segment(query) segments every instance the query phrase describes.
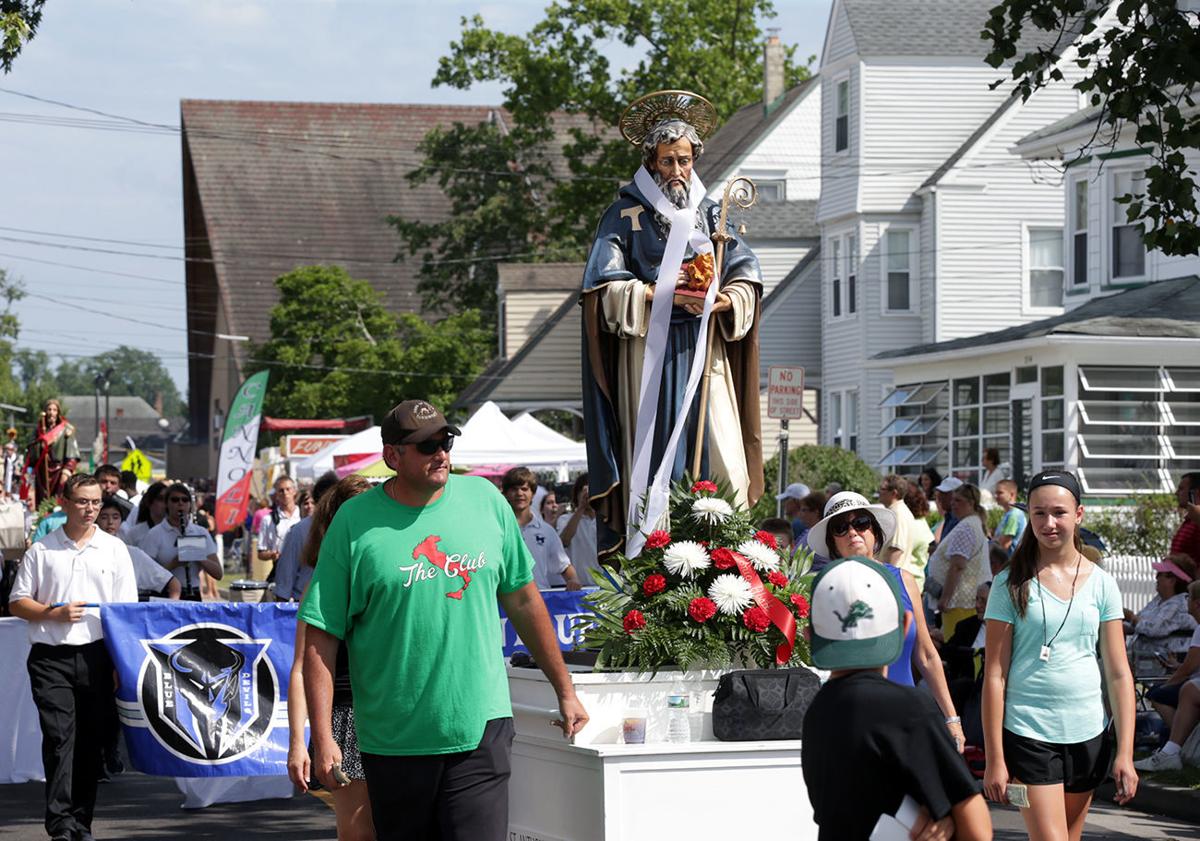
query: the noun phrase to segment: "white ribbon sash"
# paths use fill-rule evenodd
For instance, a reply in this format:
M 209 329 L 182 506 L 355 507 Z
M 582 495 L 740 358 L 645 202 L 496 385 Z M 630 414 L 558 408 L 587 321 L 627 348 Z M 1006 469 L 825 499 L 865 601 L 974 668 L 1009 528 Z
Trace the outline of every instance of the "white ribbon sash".
M 676 208 L 666 197 L 645 168 L 640 166 L 633 180 L 642 195 L 652 203 L 659 214 L 671 222 L 662 262 L 659 268 L 646 336 L 635 435 L 635 446 L 629 488 L 629 507 L 627 519 L 626 553 L 629 558 L 637 557 L 645 543 L 645 529 L 652 529 L 667 508 L 671 470 L 691 405 L 703 371 L 710 315 L 719 283 L 715 278 L 708 288 L 701 316 L 699 333 L 682 406 L 652 483 L 648 479 L 671 311 L 680 268 L 688 245 L 697 253 L 711 253 L 713 249 L 710 237 L 695 228 L 696 213 L 706 189 L 694 171 L 691 176 L 688 207 Z

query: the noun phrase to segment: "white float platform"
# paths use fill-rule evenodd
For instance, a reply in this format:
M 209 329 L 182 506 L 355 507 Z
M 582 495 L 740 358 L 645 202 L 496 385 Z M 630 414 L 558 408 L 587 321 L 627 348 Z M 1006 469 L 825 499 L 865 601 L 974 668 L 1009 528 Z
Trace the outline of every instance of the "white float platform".
M 558 715 L 554 691 L 540 670 L 509 668 L 509 682 L 513 705 L 515 730 L 510 787 L 509 841 L 704 841 L 742 837 L 816 839 L 818 834 L 802 775 L 800 741 L 724 742 L 713 739 L 711 723 L 712 693 L 722 672 L 661 672 L 657 674 L 572 672 L 576 691 L 591 719 L 570 744 L 550 724 Z M 682 680 L 692 696 L 692 743 L 666 743 L 666 696 L 676 680 Z M 648 712 L 647 743 L 622 745 L 620 733 L 626 710 L 637 708 Z

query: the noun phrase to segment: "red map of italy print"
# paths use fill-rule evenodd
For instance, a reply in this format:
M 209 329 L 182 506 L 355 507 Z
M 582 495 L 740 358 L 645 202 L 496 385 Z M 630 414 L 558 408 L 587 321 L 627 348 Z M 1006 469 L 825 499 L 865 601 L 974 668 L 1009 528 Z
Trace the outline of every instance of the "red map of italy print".
M 446 593 L 447 598 L 461 600 L 471 580 L 470 572 L 462 567 L 459 562 L 451 562 L 445 554 L 437 547 L 441 538 L 437 535 L 430 535 L 418 544 L 413 551 L 412 556 L 414 560 L 419 560 L 422 556 L 430 563 L 451 575 L 459 575 L 462 580 L 462 586 L 459 590 Z

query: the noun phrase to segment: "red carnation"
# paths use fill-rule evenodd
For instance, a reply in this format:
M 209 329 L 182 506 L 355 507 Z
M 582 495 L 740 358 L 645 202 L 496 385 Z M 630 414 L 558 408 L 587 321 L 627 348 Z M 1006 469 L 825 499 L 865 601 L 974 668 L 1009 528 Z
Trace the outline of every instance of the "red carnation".
M 705 492 L 714 494 L 718 492 L 718 488 L 715 483 L 707 480 L 701 480 L 694 483 L 691 489 L 691 493 L 698 493 Z
M 671 543 L 671 535 L 666 530 L 654 530 L 646 538 L 645 547 L 649 549 L 656 549 L 665 547 Z
M 800 618 L 804 618 L 808 616 L 810 612 L 810 605 L 808 599 L 802 595 L 796 594 L 789 597 Z
M 755 539 L 768 546 L 774 550 L 778 550 L 778 544 L 774 534 L 764 530 L 755 531 Z
M 723 570 L 736 566 L 736 562 L 734 554 L 731 550 L 722 547 L 714 550 L 710 553 L 710 557 L 716 569 Z
M 767 575 L 769 583 L 777 587 L 785 587 L 788 583 L 788 579 L 782 572 L 776 571 L 772 571 Z
M 689 605 L 688 610 L 690 617 L 695 621 L 699 623 L 703 623 L 714 616 L 717 611 L 717 607 L 714 601 L 705 597 L 700 597 L 692 600 Z
M 625 631 L 630 634 L 646 626 L 646 620 L 643 614 L 639 611 L 635 609 L 630 611 L 623 617 L 623 626 Z
M 660 574 L 651 574 L 644 579 L 642 588 L 645 595 L 652 596 L 664 590 L 667 582 L 664 576 Z
M 752 631 L 757 633 L 761 633 L 767 630 L 771 623 L 768 614 L 760 607 L 754 606 L 749 608 L 744 612 L 742 617 L 744 625 Z

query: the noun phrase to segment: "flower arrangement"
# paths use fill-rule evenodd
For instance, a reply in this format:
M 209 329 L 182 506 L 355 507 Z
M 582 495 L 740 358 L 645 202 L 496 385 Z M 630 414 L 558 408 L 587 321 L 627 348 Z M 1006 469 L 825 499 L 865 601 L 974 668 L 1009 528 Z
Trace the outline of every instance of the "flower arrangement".
M 748 511 L 735 507 L 727 487 L 705 480 L 675 485 L 671 495 L 669 529 L 647 533 L 644 549 L 635 559 L 619 556 L 620 571 L 598 582 L 598 590 L 587 599 L 595 614 L 585 631 L 584 646 L 598 651 L 597 667 L 655 671 L 666 666 L 724 668 L 735 662 L 752 662 L 764 668 L 811 663 L 810 651 L 802 632 L 808 620 L 812 580 L 810 554 L 804 549 L 791 556 L 780 550 L 772 533 L 756 531 Z

